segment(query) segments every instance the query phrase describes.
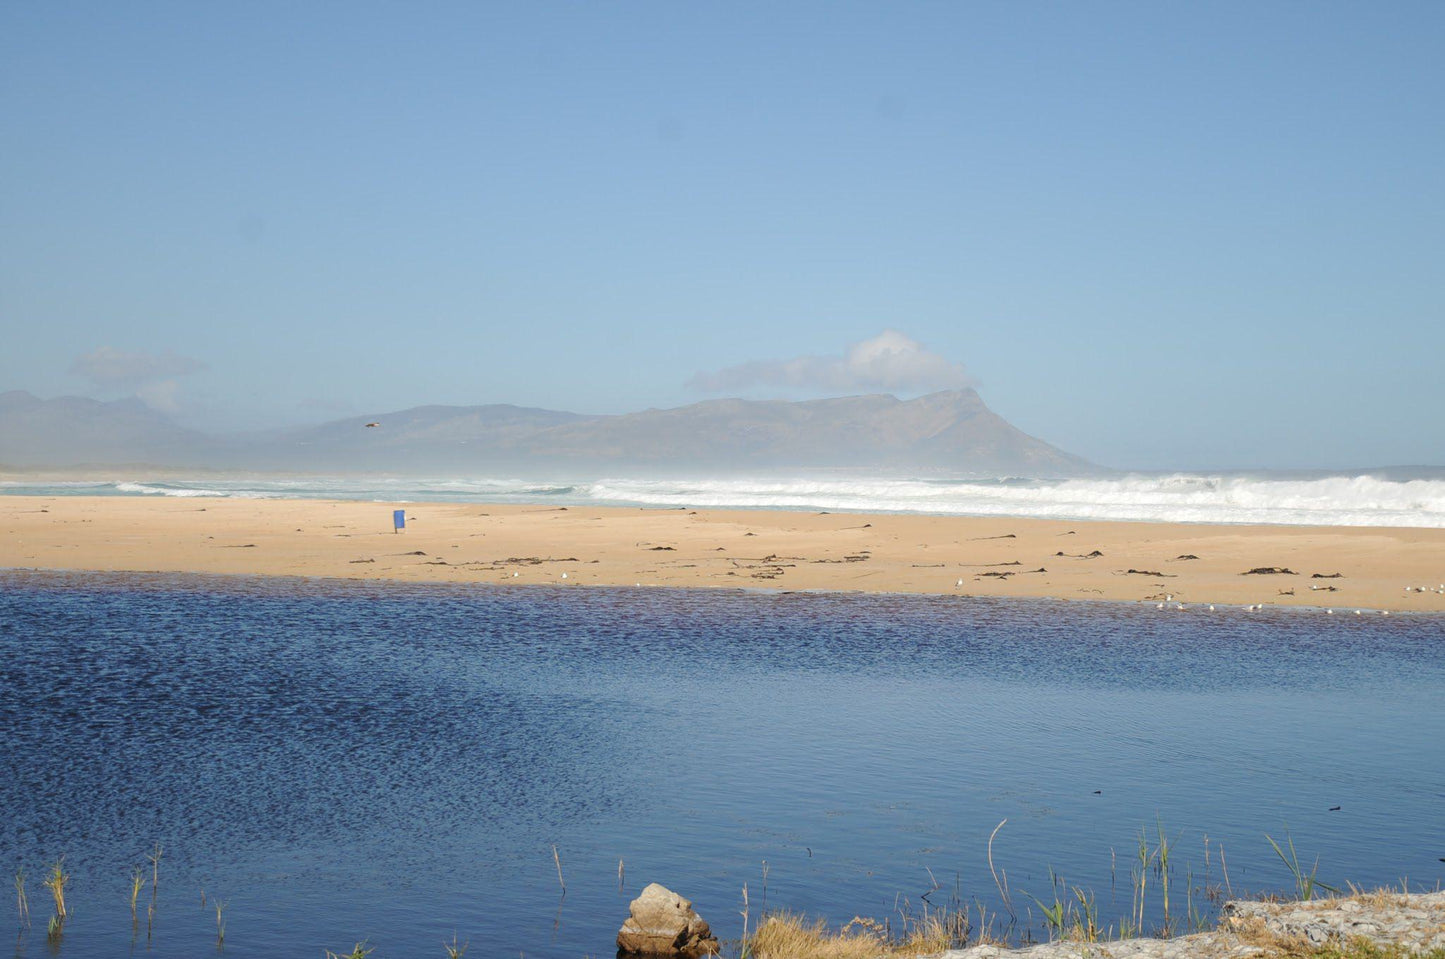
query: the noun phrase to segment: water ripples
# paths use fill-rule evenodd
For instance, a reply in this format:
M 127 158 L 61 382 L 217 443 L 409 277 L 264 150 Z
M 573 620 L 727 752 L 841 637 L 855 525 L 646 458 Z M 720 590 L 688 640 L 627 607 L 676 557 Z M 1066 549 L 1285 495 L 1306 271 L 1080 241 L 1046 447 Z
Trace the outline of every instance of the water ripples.
M 77 871 L 76 901 L 122 903 L 124 878 L 155 840 L 167 845 L 169 916 L 197 885 L 232 891 L 227 952 L 240 957 L 336 946 L 366 934 L 392 954 L 411 953 L 458 924 L 489 951 L 571 956 L 605 951 L 626 904 L 615 892 L 616 859 L 626 857 L 629 877 L 675 882 L 727 933 L 738 889 L 766 858 L 774 864 L 775 903 L 836 913 L 881 913 L 929 867 L 956 871 L 973 895 L 991 894 L 980 843 L 999 818 L 1011 817 L 1004 846 L 1021 880 L 1050 866 L 1106 886 L 1109 853 L 1158 816 L 1192 835 L 1230 836 L 1230 863 L 1261 886 L 1277 880 L 1258 834 L 1288 825 L 1349 879 L 1427 877 L 1427 837 L 1445 787 L 1445 720 L 1435 701 L 1445 681 L 1445 628 L 1437 618 L 1161 617 L 1135 606 L 945 598 L 645 590 L 502 589 L 297 580 L 0 572 L 0 809 L 0 859 L 39 867 L 62 853 Z M 73 942 L 107 943 L 129 929 L 96 905 L 67 926 Z M 170 921 L 154 955 L 190 955 L 206 941 L 206 923 Z M 560 922 L 550 845 L 557 842 L 570 875 Z

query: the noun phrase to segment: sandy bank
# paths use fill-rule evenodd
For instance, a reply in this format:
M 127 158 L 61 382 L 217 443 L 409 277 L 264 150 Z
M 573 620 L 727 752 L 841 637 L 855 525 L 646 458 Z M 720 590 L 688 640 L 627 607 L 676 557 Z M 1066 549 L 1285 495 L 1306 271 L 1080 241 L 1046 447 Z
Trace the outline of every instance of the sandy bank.
M 1322 606 L 1349 615 L 1356 609 L 1445 612 L 1445 592 L 1429 591 L 1445 581 L 1445 529 L 1232 526 L 760 511 L 407 504 L 407 530 L 391 532 L 392 504 L 349 501 L 0 496 L 0 567 L 335 577 L 419 582 L 737 587 L 1090 599 L 1206 604 Z

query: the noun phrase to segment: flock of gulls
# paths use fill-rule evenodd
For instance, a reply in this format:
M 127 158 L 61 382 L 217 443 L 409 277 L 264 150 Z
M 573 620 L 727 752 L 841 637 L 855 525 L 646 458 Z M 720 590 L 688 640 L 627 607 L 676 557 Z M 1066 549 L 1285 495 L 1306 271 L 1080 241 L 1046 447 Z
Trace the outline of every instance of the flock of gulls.
M 1182 612 L 1189 608 L 1181 602 L 1176 602 L 1171 591 L 1165 597 L 1165 601 L 1155 605 L 1155 609 L 1175 609 L 1175 611 Z M 1406 586 L 1405 592 L 1437 592 L 1445 596 L 1445 581 L 1436 586 Z M 1245 607 L 1239 607 L 1247 612 L 1258 612 L 1265 607 L 1263 602 L 1252 602 Z M 1335 613 L 1334 608 L 1326 608 L 1324 614 L 1331 618 Z M 960 579 L 953 584 L 955 589 L 962 588 L 965 582 Z M 1390 613 L 1389 609 L 1380 609 L 1380 615 L 1387 617 Z M 1358 617 L 1364 614 L 1364 609 L 1355 609 L 1354 614 Z M 1215 612 L 1214 604 L 1209 604 L 1209 612 Z M 512 573 L 514 579 L 520 573 Z M 566 579 L 566 573 L 562 573 L 562 579 Z
M 1176 602 L 1172 594 L 1166 594 L 1165 601 L 1156 603 L 1156 610 L 1173 609 L 1177 611 L 1183 611 L 1188 608 L 1185 604 Z M 1445 595 L 1445 582 L 1434 587 L 1424 586 L 1405 586 L 1403 590 L 1407 593 L 1415 592 L 1420 593 L 1430 592 Z M 1257 612 L 1264 608 L 1264 604 L 1257 603 L 1240 607 L 1245 611 Z M 1327 615 L 1334 615 L 1336 611 L 1332 608 L 1325 608 L 1323 612 Z M 1364 610 L 1358 608 L 1353 610 L 1353 615 L 1360 616 L 1364 614 Z M 1381 615 L 1389 616 L 1390 610 L 1379 610 Z M 1206 608 L 1212 612 L 1216 610 L 1215 605 L 1211 604 Z M 962 585 L 961 579 L 957 585 Z

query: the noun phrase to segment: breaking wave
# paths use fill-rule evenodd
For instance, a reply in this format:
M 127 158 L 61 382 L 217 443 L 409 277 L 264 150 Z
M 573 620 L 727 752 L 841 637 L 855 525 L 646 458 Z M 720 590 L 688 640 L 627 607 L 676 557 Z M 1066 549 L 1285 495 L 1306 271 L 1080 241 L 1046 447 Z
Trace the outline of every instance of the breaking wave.
M 323 498 L 418 502 L 439 501 L 664 507 L 713 507 L 1210 523 L 1445 528 L 1445 471 L 1427 471 L 1403 478 L 1375 474 L 1322 476 L 1197 474 L 1134 474 L 1102 478 L 1047 480 L 1020 478 L 951 480 L 850 477 L 794 478 L 604 479 L 581 482 L 547 482 L 492 478 L 231 478 L 223 480 L 36 483 L 0 482 L 0 493 L 190 497 Z
M 691 484 L 643 481 L 606 481 L 592 486 L 598 500 L 658 505 L 807 509 L 1079 519 L 1342 526 L 1445 527 L 1445 478 L 1398 481 L 1370 476 L 1339 476 L 1293 479 L 1187 474 L 1134 475 L 1110 479 L 954 481 L 908 480 L 842 480 L 763 482 L 751 480 L 710 480 Z

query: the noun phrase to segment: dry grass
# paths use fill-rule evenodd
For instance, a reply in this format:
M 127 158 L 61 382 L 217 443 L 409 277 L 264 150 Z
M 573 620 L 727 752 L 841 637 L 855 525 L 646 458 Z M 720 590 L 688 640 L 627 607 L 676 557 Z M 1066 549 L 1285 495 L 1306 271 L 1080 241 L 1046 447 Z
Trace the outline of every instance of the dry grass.
M 923 916 L 912 915 L 905 907 L 887 923 L 858 916 L 840 928 L 830 928 L 824 920 L 788 912 L 767 913 L 756 930 L 742 940 L 741 959 L 882 959 L 934 955 L 950 949 L 980 944 L 1017 945 L 1006 937 L 993 934 L 994 923 L 981 906 L 974 922 L 954 904 L 949 908 L 925 909 Z M 1364 939 L 1317 944 L 1302 938 L 1292 938 L 1271 932 L 1261 917 L 1226 921 L 1219 929 L 1244 945 L 1260 949 L 1259 959 L 1445 959 L 1445 948 L 1414 954 L 1404 947 L 1379 945 Z M 1372 890 L 1351 886 L 1346 894 L 1314 900 L 1323 909 L 1331 902 L 1354 901 L 1369 909 L 1384 912 L 1410 905 L 1405 883 L 1399 888 L 1386 887 Z M 1055 930 L 1058 939 L 1087 943 L 1107 941 L 1114 937 L 1070 914 L 1070 919 Z M 1139 935 L 1139 930 L 1124 930 L 1124 939 Z M 1202 931 L 1202 920 L 1190 929 Z
M 51 866 L 50 871 L 41 884 L 51 892 L 54 900 L 56 917 L 62 921 L 68 916 L 65 895 L 65 888 L 71 877 L 63 870 L 63 856 Z
M 139 895 L 146 883 L 146 880 L 140 867 L 136 867 L 132 874 L 131 883 L 130 907 L 132 915 L 133 923 L 138 920 L 137 903 Z
M 1367 939 L 1357 937 L 1344 942 L 1330 942 L 1320 945 L 1308 943 L 1298 944 L 1286 951 L 1267 951 L 1265 959 L 1337 959 L 1445 959 L 1445 947 L 1422 952 L 1414 952 L 1401 945 L 1379 945 Z
M 366 942 L 357 942 L 350 953 L 340 954 L 327 950 L 323 950 L 326 959 L 365 959 L 375 950 L 367 946 Z
M 26 891 L 26 876 L 24 871 L 22 867 L 15 873 L 14 882 L 17 898 L 17 906 L 18 922 L 25 926 L 29 927 L 29 914 L 28 897 Z
M 1372 890 L 1365 890 L 1351 883 L 1347 885 L 1348 893 L 1337 898 L 1359 903 L 1373 909 L 1405 908 L 1410 904 L 1407 882 L 1402 881 L 1400 890 L 1387 886 Z
M 872 918 L 856 917 L 840 929 L 831 930 L 824 919 L 809 920 L 805 915 L 788 912 L 771 913 L 743 943 L 743 955 L 752 959 L 877 959 L 890 956 L 901 957 L 935 954 L 964 944 L 968 934 L 968 920 L 962 913 L 937 911 L 919 918 L 907 920 L 902 935 L 891 935 L 889 927 Z
M 1445 947 L 1416 952 L 1400 944 L 1382 945 L 1362 937 L 1355 937 L 1345 940 L 1331 940 L 1320 945 L 1300 936 L 1286 936 L 1269 929 L 1262 918 L 1254 917 L 1229 923 L 1226 930 L 1240 942 L 1262 950 L 1261 959 L 1445 959 Z M 1362 902 L 1371 902 L 1370 898 L 1383 892 L 1394 898 L 1387 901 L 1387 905 L 1398 901 L 1398 894 L 1389 889 L 1372 893 L 1360 893 Z
M 887 952 L 885 935 L 870 919 L 864 923 L 851 922 L 840 931 L 829 930 L 824 919 L 810 920 L 800 914 L 784 912 L 771 915 L 744 941 L 743 955 L 758 959 L 872 959 Z
M 969 927 L 967 917 L 963 913 L 938 911 L 927 915 L 920 919 L 909 922 L 905 935 L 893 945 L 893 954 L 920 955 L 940 952 L 968 943 Z

